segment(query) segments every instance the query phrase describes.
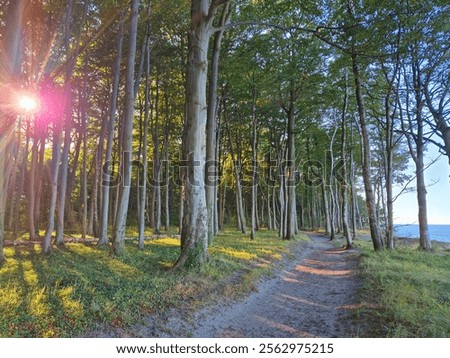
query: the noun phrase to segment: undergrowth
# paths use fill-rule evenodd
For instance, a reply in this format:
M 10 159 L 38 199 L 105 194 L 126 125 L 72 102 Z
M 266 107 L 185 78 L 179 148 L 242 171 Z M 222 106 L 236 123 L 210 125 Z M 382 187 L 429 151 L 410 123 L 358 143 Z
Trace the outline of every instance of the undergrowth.
M 450 256 L 448 251 L 440 250 L 429 253 L 419 251 L 415 245 L 402 246 L 393 251 L 387 251 L 375 253 L 370 241 L 358 241 L 357 246 L 362 252 L 362 274 L 364 281 L 363 298 L 375 307 L 362 313 L 371 321 L 372 331 L 371 336 L 394 337 L 450 337 Z
M 61 248 L 55 248 L 50 255 L 44 257 L 39 246 L 11 247 L 4 248 L 7 262 L 0 270 L 0 337 L 76 337 L 102 324 L 123 327 L 137 323 L 147 314 L 159 312 L 187 300 L 195 302 L 197 296 L 217 290 L 219 282 L 224 282 L 226 287 L 221 287 L 223 295 L 233 295 L 250 290 L 259 276 L 269 273 L 273 263 L 286 253 L 291 242 L 278 239 L 275 232 L 260 231 L 254 240 L 232 231 L 226 231 L 216 238 L 210 250 L 211 260 L 202 270 L 174 272 L 169 270 L 179 255 L 179 240 L 173 237 L 163 237 L 146 241 L 144 250 L 138 250 L 136 240 L 127 241 L 127 252 L 119 258 L 112 256 L 109 249 L 86 244 L 68 244 Z M 237 274 L 241 273 L 238 281 L 234 280 L 232 285 L 226 286 L 226 282 Z

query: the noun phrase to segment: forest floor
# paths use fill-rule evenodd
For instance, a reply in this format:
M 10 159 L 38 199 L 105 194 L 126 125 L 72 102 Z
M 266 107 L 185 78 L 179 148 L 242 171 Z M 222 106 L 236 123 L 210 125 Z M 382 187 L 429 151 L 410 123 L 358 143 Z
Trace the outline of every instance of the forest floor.
M 359 295 L 362 281 L 358 276 L 360 253 L 356 250 L 344 250 L 337 247 L 325 237 L 314 234 L 309 234 L 311 240 L 308 244 L 300 243 L 292 246 L 290 254 L 278 263 L 272 275 L 261 279 L 251 294 L 243 298 L 231 298 L 219 299 L 213 304 L 193 312 L 188 308 L 175 308 L 159 317 L 152 316 L 143 324 L 129 331 L 130 336 L 190 337 L 353 337 L 362 335 L 367 328 L 360 322 L 354 322 L 355 311 L 361 307 Z

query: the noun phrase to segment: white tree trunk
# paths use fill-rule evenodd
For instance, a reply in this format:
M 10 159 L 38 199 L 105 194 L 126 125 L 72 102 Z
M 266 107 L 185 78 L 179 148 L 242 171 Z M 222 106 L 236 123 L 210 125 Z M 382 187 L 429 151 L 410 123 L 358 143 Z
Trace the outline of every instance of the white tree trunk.
M 206 132 L 207 112 L 206 93 L 208 62 L 207 56 L 213 20 L 217 9 L 217 1 L 213 1 L 210 8 L 208 0 L 191 0 L 191 24 L 189 34 L 188 54 L 186 84 L 186 121 L 183 136 L 183 159 L 186 164 L 186 176 L 185 203 L 181 235 L 181 254 L 174 268 L 200 266 L 207 261 L 208 234 L 208 213 L 206 201 L 205 184 L 204 178 L 206 147 Z
M 124 123 L 123 134 L 123 158 L 123 188 L 120 193 L 118 211 L 113 233 L 113 250 L 116 255 L 121 255 L 125 249 L 125 234 L 131 183 L 132 145 L 132 138 L 135 94 L 134 91 L 134 80 L 135 66 L 138 18 L 139 0 L 131 0 L 131 7 L 130 28 L 129 39 L 129 44 L 127 58 L 126 80 L 125 89 Z
M 113 82 L 111 99 L 109 119 L 107 130 L 106 152 L 103 170 L 103 181 L 102 183 L 103 199 L 101 211 L 100 232 L 100 238 L 98 243 L 105 246 L 108 242 L 108 235 L 110 190 L 112 183 L 110 183 L 109 171 L 111 171 L 112 151 L 114 136 L 114 129 L 117 107 L 117 102 L 119 89 L 120 75 L 120 67 L 122 56 L 123 30 L 125 17 L 123 13 L 120 20 L 117 43 L 117 51 L 112 70 L 113 76 Z

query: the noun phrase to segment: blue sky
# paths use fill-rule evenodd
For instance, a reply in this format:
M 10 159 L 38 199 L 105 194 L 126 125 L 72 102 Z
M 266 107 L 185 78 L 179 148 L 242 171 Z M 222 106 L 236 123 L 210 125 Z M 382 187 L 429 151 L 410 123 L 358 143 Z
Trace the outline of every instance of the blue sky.
M 429 224 L 446 224 L 450 225 L 450 166 L 446 156 L 442 156 L 439 160 L 426 170 L 425 175 L 428 195 L 427 196 L 428 220 Z M 394 222 L 397 224 L 418 224 L 417 213 L 418 209 L 417 205 L 416 192 L 412 191 L 409 193 L 403 194 L 398 198 L 394 204 Z M 427 155 L 427 164 L 439 156 L 438 151 L 435 146 L 430 145 Z M 414 165 L 411 160 L 410 167 L 412 173 L 414 170 Z M 415 181 L 409 185 L 415 189 Z M 396 188 L 395 193 L 398 193 L 400 189 Z

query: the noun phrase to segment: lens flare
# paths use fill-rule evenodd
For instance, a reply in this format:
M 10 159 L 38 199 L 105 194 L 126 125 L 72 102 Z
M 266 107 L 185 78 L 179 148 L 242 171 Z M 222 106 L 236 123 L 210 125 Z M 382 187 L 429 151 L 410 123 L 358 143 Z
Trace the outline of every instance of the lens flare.
M 39 101 L 35 96 L 28 94 L 21 94 L 18 99 L 18 106 L 19 110 L 29 113 L 33 113 L 37 111 L 39 108 Z

